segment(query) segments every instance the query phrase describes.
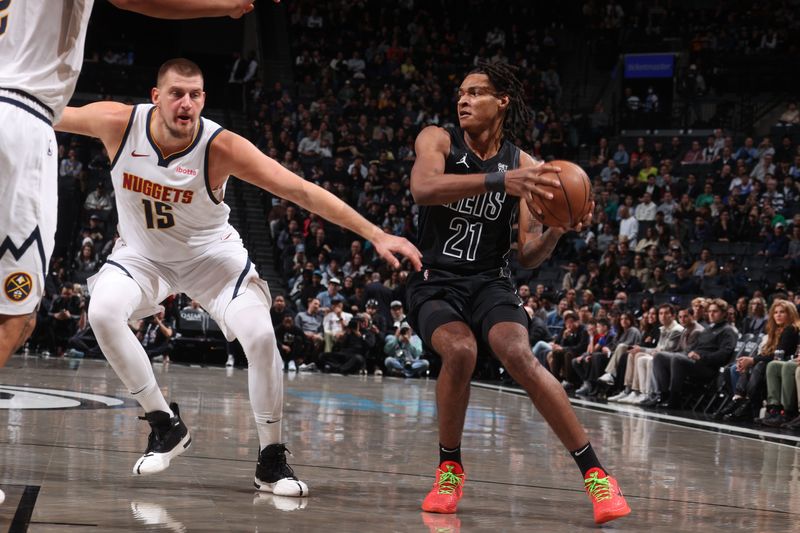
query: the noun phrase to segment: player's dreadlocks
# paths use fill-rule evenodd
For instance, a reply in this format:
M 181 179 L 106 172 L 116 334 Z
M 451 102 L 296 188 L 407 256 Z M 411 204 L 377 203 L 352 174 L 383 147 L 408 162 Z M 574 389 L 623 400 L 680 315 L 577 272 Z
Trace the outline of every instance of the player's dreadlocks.
M 469 73 L 472 74 L 480 73 L 486 75 L 499 94 L 508 96 L 510 100 L 503 123 L 504 134 L 512 140 L 522 139 L 526 128 L 533 118 L 533 113 L 524 100 L 524 91 L 523 84 L 516 76 L 517 67 L 504 62 L 492 63 L 484 61 L 479 61 L 476 68 Z

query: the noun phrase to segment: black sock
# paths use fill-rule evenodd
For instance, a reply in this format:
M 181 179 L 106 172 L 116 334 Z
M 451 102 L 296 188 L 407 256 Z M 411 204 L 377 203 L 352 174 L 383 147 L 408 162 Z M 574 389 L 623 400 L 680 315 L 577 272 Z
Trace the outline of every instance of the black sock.
M 439 447 L 440 464 L 446 461 L 451 461 L 456 462 L 461 466 L 461 454 L 460 443 L 456 448 L 452 449 L 446 449 L 440 442 Z
M 591 445 L 588 441 L 586 445 L 576 450 L 570 452 L 570 454 L 576 462 L 584 477 L 585 477 L 588 471 L 596 467 L 602 469 L 605 473 L 605 471 L 597 458 Z

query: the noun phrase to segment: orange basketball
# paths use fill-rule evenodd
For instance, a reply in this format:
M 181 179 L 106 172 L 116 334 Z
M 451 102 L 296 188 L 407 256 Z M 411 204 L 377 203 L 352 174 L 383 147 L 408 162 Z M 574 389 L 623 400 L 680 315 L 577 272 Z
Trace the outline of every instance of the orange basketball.
M 574 227 L 590 210 L 592 197 L 591 184 L 587 175 L 581 167 L 569 161 L 557 160 L 548 164 L 561 168 L 560 172 L 543 174 L 543 176 L 556 178 L 560 183 L 558 187 L 538 185 L 539 187 L 553 194 L 551 201 L 534 195 L 533 203 L 543 211 L 541 217 L 529 206 L 531 213 L 545 225 L 568 228 Z

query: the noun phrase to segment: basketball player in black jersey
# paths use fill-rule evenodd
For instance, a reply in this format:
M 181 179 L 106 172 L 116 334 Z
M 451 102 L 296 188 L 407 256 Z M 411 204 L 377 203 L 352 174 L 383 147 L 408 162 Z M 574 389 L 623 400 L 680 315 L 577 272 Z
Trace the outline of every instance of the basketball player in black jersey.
M 615 481 L 601 466 L 560 384 L 532 355 L 528 340 L 528 317 L 512 283 L 508 267 L 512 226 L 516 216 L 519 222 L 518 261 L 526 268 L 536 267 L 550 255 L 562 235 L 571 228 L 550 227 L 545 231 L 529 210 L 533 194 L 548 199 L 552 197 L 540 185 L 557 183 L 542 174 L 555 169 L 536 161 L 513 144 L 514 132 L 527 124 L 530 113 L 522 98 L 522 87 L 508 64 L 481 64 L 464 78 L 458 92 L 459 127 L 445 129 L 432 126 L 422 130 L 416 141 L 416 160 L 411 175 L 411 191 L 420 208 L 419 247 L 423 254 L 423 269 L 410 277 L 407 291 L 412 325 L 442 360 L 442 369 L 436 385 L 440 443 L 440 462 L 434 487 L 421 504 L 424 512 L 455 513 L 465 480 L 460 448 L 470 389 L 470 382 L 479 349 L 488 348 L 522 387 L 576 461 L 585 479 L 585 488 L 594 506 L 595 522 L 601 523 L 627 515 L 630 511 Z

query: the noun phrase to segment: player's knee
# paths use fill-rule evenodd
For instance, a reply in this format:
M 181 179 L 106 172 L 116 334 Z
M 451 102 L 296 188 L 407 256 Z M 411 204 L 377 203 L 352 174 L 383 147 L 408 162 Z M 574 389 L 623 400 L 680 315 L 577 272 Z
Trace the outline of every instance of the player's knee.
M 113 330 L 115 326 L 119 327 L 124 325 L 125 320 L 120 310 L 120 306 L 115 304 L 111 299 L 105 298 L 99 296 L 91 299 L 89 305 L 87 312 L 87 317 L 93 331 L 97 334 L 102 335 Z

